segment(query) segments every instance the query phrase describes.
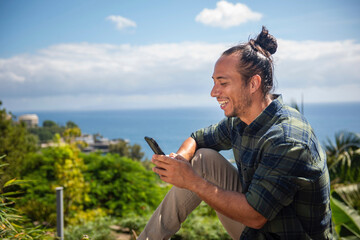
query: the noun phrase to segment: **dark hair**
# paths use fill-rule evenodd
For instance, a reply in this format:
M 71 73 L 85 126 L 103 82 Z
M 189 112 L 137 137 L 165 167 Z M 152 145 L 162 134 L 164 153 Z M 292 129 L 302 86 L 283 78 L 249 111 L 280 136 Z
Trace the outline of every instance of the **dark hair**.
M 261 33 L 257 36 L 255 40 L 251 39 L 246 43 L 240 44 L 233 47 L 225 51 L 222 55 L 228 56 L 235 53 L 239 54 L 239 58 L 238 71 L 242 76 L 245 81 L 246 86 L 252 77 L 257 74 L 262 78 L 261 89 L 264 97 L 272 90 L 273 86 L 273 63 L 271 55 L 275 53 L 277 49 L 277 42 L 276 38 L 269 34 L 267 29 L 263 25 Z

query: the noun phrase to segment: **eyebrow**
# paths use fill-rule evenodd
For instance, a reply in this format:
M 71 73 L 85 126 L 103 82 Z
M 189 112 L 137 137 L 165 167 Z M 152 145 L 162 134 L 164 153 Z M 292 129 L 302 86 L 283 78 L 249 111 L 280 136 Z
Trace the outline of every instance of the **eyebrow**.
M 228 78 L 224 76 L 221 76 L 214 78 L 212 75 L 212 79 L 217 80 L 222 80 L 223 79 L 227 80 Z

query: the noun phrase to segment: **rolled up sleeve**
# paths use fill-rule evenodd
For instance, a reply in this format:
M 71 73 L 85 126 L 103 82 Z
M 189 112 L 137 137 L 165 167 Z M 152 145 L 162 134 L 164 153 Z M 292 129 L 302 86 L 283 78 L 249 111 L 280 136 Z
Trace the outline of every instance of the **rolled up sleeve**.
M 228 118 L 224 119 L 218 123 L 210 126 L 206 128 L 203 128 L 191 134 L 191 137 L 196 141 L 198 148 L 210 148 L 218 151 L 223 150 L 227 150 L 231 148 L 230 126 L 231 122 Z

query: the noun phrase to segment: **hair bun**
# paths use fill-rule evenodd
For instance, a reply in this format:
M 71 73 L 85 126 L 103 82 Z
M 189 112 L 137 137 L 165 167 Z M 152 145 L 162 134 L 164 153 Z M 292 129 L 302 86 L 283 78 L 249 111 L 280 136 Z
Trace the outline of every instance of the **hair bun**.
M 276 52 L 277 48 L 277 41 L 275 37 L 268 33 L 268 31 L 265 26 L 262 26 L 262 30 L 260 34 L 257 37 L 255 41 L 255 44 L 259 45 L 262 49 L 267 51 L 271 54 L 273 54 Z

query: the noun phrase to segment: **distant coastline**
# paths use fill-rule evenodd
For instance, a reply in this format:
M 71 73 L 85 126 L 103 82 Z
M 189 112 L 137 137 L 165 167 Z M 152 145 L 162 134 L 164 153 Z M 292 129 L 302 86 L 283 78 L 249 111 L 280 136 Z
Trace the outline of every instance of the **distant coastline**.
M 145 109 L 117 110 L 65 111 L 37 111 L 11 112 L 17 117 L 22 114 L 34 113 L 39 116 L 39 126 L 45 120 L 51 120 L 63 126 L 69 120 L 74 122 L 79 126 L 83 133 L 92 134 L 98 133 L 107 138 L 112 139 L 120 138 L 129 140 L 131 144 L 139 144 L 149 159 L 153 154 L 142 138 L 146 135 L 155 138 L 167 153 L 176 151 L 184 139 L 190 136 L 191 132 L 218 122 L 224 117 L 222 111 L 216 107 L 207 107 L 205 108 L 187 108 L 165 109 Z M 335 133 L 342 130 L 360 133 L 360 102 L 353 102 L 349 103 L 321 103 L 305 104 L 304 110 L 305 116 L 312 126 L 316 134 L 323 144 L 327 138 L 333 139 Z

